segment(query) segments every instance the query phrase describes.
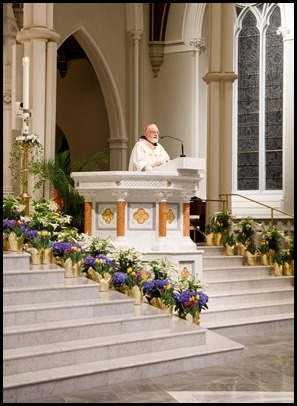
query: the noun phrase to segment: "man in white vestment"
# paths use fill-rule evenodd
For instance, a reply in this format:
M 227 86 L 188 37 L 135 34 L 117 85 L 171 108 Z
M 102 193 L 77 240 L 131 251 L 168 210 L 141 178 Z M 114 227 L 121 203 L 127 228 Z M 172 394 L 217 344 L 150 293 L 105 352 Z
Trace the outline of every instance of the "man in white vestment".
M 148 171 L 160 166 L 164 164 L 170 160 L 170 158 L 163 146 L 158 143 L 159 139 L 159 132 L 158 127 L 154 124 L 147 124 L 144 129 L 144 134 L 134 146 L 130 158 L 129 166 L 128 171 Z

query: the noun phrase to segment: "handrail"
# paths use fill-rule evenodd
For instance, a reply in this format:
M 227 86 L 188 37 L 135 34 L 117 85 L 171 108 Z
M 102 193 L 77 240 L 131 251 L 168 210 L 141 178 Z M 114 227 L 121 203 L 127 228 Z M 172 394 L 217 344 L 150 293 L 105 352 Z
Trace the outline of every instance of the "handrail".
M 222 198 L 222 196 L 225 196 L 227 204 L 227 211 L 229 206 L 229 201 L 228 197 L 233 196 L 238 196 L 242 198 L 270 209 L 271 213 L 271 225 L 273 225 L 274 211 L 276 211 L 292 218 L 294 218 L 294 215 L 291 214 L 276 208 L 274 208 L 268 205 L 255 200 L 239 194 L 235 193 L 225 194 L 227 193 L 225 193 L 219 194 L 219 197 Z

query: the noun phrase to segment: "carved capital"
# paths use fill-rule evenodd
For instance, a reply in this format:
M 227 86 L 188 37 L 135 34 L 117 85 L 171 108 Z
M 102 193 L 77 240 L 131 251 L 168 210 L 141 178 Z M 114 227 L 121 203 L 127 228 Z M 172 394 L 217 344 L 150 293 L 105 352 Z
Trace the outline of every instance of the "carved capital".
M 49 42 L 55 42 L 57 43 L 60 37 L 60 35 L 54 31 L 44 27 L 34 27 L 27 29 L 23 29 L 17 33 L 17 41 L 21 43 L 32 40 L 32 39 L 37 40 L 35 39 L 45 40 Z
M 203 38 L 195 38 L 191 40 L 189 44 L 193 47 L 193 51 L 195 52 L 199 52 L 199 54 L 202 54 L 206 49 L 206 40 Z

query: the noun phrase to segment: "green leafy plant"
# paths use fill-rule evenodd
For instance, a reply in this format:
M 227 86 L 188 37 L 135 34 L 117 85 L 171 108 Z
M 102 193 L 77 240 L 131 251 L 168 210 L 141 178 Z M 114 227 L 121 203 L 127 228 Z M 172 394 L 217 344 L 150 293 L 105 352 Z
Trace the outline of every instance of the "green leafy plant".
M 35 190 L 37 190 L 44 185 L 44 182 L 49 181 L 53 186 L 55 190 L 55 198 L 61 212 L 72 216 L 71 225 L 81 231 L 83 231 L 84 217 L 84 198 L 80 196 L 74 185 L 74 181 L 71 176 L 71 172 L 76 172 L 98 170 L 101 164 L 107 162 L 106 154 L 102 153 L 97 153 L 91 156 L 91 157 L 80 162 L 71 163 L 69 150 L 56 154 L 55 160 L 51 159 L 35 162 L 31 165 L 30 172 L 32 174 L 36 177 Z
M 52 199 L 48 199 L 41 197 L 33 200 L 32 205 L 32 210 L 30 214 L 26 219 L 28 224 L 28 227 L 32 230 L 39 230 L 37 231 L 46 230 L 52 232 L 59 232 L 65 227 L 69 226 L 71 222 L 71 216 L 61 213 L 58 209 L 56 202 Z
M 259 225 L 251 216 L 247 216 L 247 217 L 241 219 L 237 226 L 236 225 L 237 237 L 237 241 L 245 245 L 248 240 L 253 239 L 257 228 L 259 227 Z
M 87 253 L 94 257 L 100 254 L 109 255 L 114 252 L 115 252 L 115 247 L 114 245 L 109 238 L 104 239 L 99 237 L 93 236 L 92 236 L 86 244 L 85 249 Z
M 263 238 L 268 241 L 269 249 L 279 252 L 280 250 L 281 241 L 284 237 L 284 232 L 280 230 L 279 230 L 277 226 L 265 226 L 264 224 L 262 231 L 262 238 Z
M 10 194 L 8 195 L 3 196 L 3 219 L 9 219 L 18 220 L 20 219 L 25 208 L 25 206 L 22 202 L 21 198 Z
M 225 239 L 224 244 L 225 247 L 227 244 L 231 247 L 235 246 L 237 242 L 236 239 L 235 235 L 232 233 L 233 234 L 229 234 Z
M 229 230 L 232 224 L 232 216 L 231 211 L 219 211 L 214 214 L 210 219 L 210 223 L 213 227 L 213 232 L 218 233 L 222 233 L 222 234 Z
M 286 249 L 281 252 L 282 258 L 282 263 L 287 262 L 290 264 L 291 264 L 292 260 L 290 249 Z
M 147 265 L 151 272 L 152 272 L 154 279 L 166 279 L 171 278 L 175 273 L 176 275 L 178 271 L 178 267 L 173 263 L 166 258 L 161 258 L 163 259 L 154 259 L 147 262 Z

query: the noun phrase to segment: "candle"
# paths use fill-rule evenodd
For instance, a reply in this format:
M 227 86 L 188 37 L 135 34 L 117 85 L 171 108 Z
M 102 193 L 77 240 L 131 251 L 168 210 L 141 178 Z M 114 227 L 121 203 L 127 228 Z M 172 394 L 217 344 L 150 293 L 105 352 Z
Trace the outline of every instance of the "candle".
M 23 57 L 22 61 L 23 69 L 23 135 L 28 135 L 29 133 L 29 127 L 28 123 L 29 119 L 29 68 L 30 62 L 28 57 Z

